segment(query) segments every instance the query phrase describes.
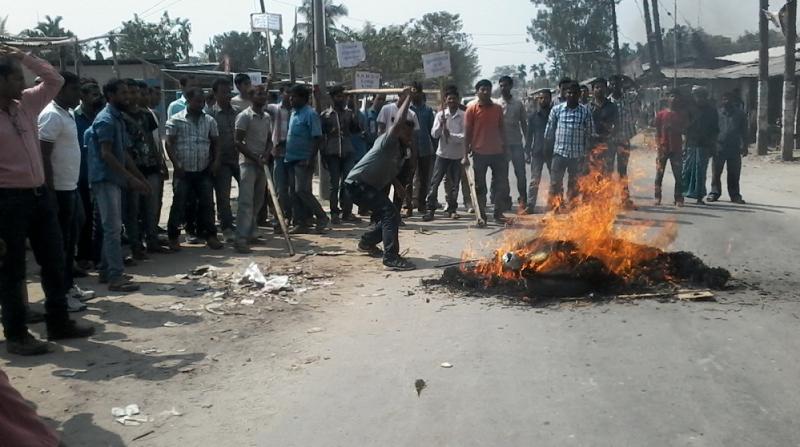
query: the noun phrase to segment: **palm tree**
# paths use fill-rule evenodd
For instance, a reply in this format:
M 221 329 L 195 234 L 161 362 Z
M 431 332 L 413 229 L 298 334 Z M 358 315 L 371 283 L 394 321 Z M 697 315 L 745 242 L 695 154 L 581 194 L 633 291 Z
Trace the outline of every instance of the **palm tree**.
M 0 18 L 0 35 L 6 35 L 7 33 L 6 25 L 8 17 L 9 16 L 4 16 L 6 17 Z
M 92 45 L 92 49 L 94 52 L 94 59 L 97 61 L 105 60 L 103 55 L 102 52 L 105 48 L 105 46 L 99 41 L 95 41 L 93 47 Z
M 190 52 L 193 47 L 191 43 L 190 38 L 192 27 L 189 19 L 176 18 L 174 22 L 178 29 L 177 30 L 180 42 L 181 51 L 187 61 L 189 60 Z
M 313 53 L 313 0 L 303 0 L 303 4 L 297 10 L 303 21 L 297 23 L 296 32 L 297 37 L 295 42 L 293 38 L 290 47 L 296 60 L 306 61 L 311 60 Z M 325 13 L 325 43 L 327 47 L 333 49 L 337 41 L 345 37 L 346 33 L 337 27 L 338 20 L 347 16 L 349 12 L 346 6 L 342 4 L 334 4 L 332 0 L 323 0 L 323 6 Z

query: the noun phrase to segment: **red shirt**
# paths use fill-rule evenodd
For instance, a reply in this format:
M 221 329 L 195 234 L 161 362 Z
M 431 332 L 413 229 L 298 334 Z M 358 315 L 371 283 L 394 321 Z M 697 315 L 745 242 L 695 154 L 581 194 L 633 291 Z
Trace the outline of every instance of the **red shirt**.
M 501 154 L 505 152 L 503 134 L 503 111 L 502 106 L 494 103 L 486 105 L 481 105 L 477 100 L 468 106 L 465 115 L 465 140 L 471 144 L 468 150 L 472 150 L 475 154 L 488 155 Z
M 0 445 L 4 446 L 45 447 L 56 447 L 59 443 L 59 435 L 40 418 L 20 393 L 10 385 L 7 375 L 0 369 Z
M 674 154 L 675 153 L 681 153 L 683 148 L 683 136 L 688 125 L 688 119 L 685 114 L 669 109 L 664 109 L 657 114 L 655 124 L 657 135 L 658 151 Z

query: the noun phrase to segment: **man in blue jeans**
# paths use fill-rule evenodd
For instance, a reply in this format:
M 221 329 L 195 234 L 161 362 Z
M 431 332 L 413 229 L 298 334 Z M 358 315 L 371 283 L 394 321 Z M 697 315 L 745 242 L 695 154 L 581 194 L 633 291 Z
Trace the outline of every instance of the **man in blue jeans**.
M 131 277 L 124 274 L 123 258 L 121 244 L 122 210 L 122 197 L 124 190 L 129 187 L 144 194 L 151 194 L 147 181 L 135 166 L 135 163 L 126 149 L 129 144 L 126 126 L 121 112 L 129 105 L 129 93 L 125 80 L 113 79 L 103 86 L 103 92 L 108 104 L 97 116 L 92 126 L 86 131 L 85 138 L 87 146 L 90 187 L 100 215 L 102 230 L 102 249 L 99 270 L 101 283 L 107 282 L 109 290 L 119 292 L 132 292 L 138 290 L 139 286 L 131 282 Z
M 329 91 L 333 105 L 321 113 L 321 124 L 325 142 L 322 159 L 325 168 L 329 173 L 330 211 L 333 224 L 339 224 L 343 221 L 348 222 L 361 222 L 359 218 L 352 214 L 353 204 L 344 186 L 344 182 L 355 163 L 355 150 L 350 136 L 361 132 L 356 116 L 353 111 L 346 107 L 346 98 L 343 86 L 334 86 Z
M 353 168 L 346 180 L 346 187 L 355 204 L 362 208 L 372 211 L 373 227 L 362 236 L 358 246 L 359 250 L 374 256 L 382 255 L 385 268 L 389 270 L 403 271 L 416 269 L 414 265 L 399 255 L 399 238 L 398 229 L 400 221 L 399 211 L 383 190 L 391 184 L 403 195 L 403 189 L 397 177 L 405 161 L 406 149 L 414 136 L 414 123 L 407 119 L 411 99 L 409 93 L 405 91 L 405 98 L 390 129 L 377 138 L 372 148 Z M 383 242 L 383 253 L 376 245 Z
M 285 163 L 286 145 L 288 134 L 288 127 L 292 109 L 290 101 L 290 95 L 288 86 L 281 87 L 281 102 L 277 104 L 268 104 L 266 108 L 272 119 L 273 126 L 272 139 L 273 144 L 271 154 L 274 158 L 273 167 L 273 180 L 279 202 L 287 223 L 292 223 L 293 219 L 292 208 L 290 199 L 293 195 L 293 188 L 289 181 L 288 165 Z M 274 229 L 276 233 L 280 232 L 280 225 L 275 225 Z

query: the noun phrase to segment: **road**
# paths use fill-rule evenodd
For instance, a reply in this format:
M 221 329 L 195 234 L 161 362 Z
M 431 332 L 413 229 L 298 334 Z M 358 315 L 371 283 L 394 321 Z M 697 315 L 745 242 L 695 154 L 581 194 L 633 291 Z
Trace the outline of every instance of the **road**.
M 672 248 L 693 251 L 710 264 L 730 268 L 740 288 L 718 293 L 718 303 L 663 303 L 645 300 L 630 304 L 527 306 L 494 297 L 476 297 L 423 288 L 419 279 L 438 276 L 436 264 L 459 258 L 465 243 L 486 244 L 498 228 L 471 229 L 467 220 L 424 223 L 413 217 L 401 234 L 401 245 L 421 268 L 407 273 L 385 273 L 374 260 L 361 256 L 311 256 L 299 262 L 283 258 L 279 238 L 247 259 L 193 248 L 166 265 L 151 262 L 133 271 L 146 281 L 143 293 L 127 297 L 111 296 L 97 299 L 87 317 L 104 328 L 93 340 L 70 343 L 63 351 L 38 360 L 1 356 L 13 383 L 63 432 L 68 445 L 115 446 L 229 445 L 234 446 L 525 446 L 781 446 L 800 445 L 800 390 L 797 373 L 800 368 L 800 287 L 797 180 L 800 165 L 774 162 L 774 155 L 746 159 L 742 187 L 747 206 L 724 202 L 704 206 L 650 208 L 650 173 L 633 192 L 642 209 L 621 218 L 625 222 L 679 223 L 679 234 Z M 332 281 L 298 295 L 297 306 L 278 300 L 237 307 L 239 315 L 216 316 L 192 305 L 202 298 L 182 298 L 188 309 L 175 310 L 175 293 L 160 291 L 166 283 L 180 286 L 174 276 L 200 263 L 211 263 L 229 271 L 240 271 L 250 260 L 259 260 L 270 273 L 295 269 L 336 274 Z M 353 249 L 359 229 L 347 228 L 325 237 L 310 237 L 298 242 L 299 250 Z M 115 424 L 109 409 L 135 402 L 153 419 L 137 427 Z M 650 172 L 654 153 L 641 149 L 634 151 L 633 170 Z M 54 373 L 63 368 L 87 371 L 65 378 Z M 427 384 L 418 396 L 414 384 L 418 378 Z M 165 321 L 182 323 L 180 327 L 163 327 Z M 174 407 L 181 417 L 163 414 Z

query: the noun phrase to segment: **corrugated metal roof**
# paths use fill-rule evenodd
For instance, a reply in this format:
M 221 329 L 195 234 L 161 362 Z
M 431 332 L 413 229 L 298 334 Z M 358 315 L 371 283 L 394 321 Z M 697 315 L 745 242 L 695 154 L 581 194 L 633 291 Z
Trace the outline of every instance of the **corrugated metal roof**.
M 744 64 L 753 63 L 757 63 L 759 58 L 759 50 L 744 52 L 731 54 L 717 57 L 716 60 L 726 61 Z M 769 48 L 769 58 L 778 57 L 783 57 L 785 53 L 785 46 L 778 46 Z M 796 47 L 796 48 L 800 48 L 800 41 Z

